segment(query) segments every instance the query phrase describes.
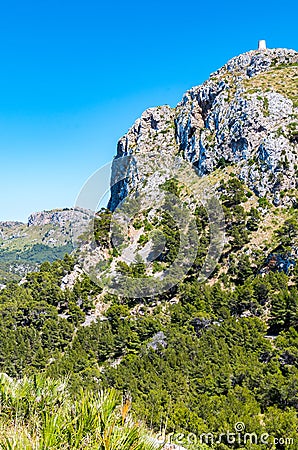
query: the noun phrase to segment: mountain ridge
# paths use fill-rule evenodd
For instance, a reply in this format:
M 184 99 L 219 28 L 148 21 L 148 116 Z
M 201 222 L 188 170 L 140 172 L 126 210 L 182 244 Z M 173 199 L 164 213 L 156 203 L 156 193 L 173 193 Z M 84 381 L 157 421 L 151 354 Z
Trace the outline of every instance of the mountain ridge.
M 147 109 L 119 142 L 112 173 L 110 209 L 100 209 L 89 222 L 87 213 L 84 231 L 75 213 L 73 225 L 80 224 L 76 252 L 52 263 L 45 262 L 18 282 L 0 286 L 0 370 L 6 373 L 0 380 L 5 399 L 0 442 L 6 448 L 25 448 L 33 433 L 37 446 L 43 445 L 44 428 L 56 448 L 97 448 L 100 431 L 94 407 L 80 401 L 79 392 L 85 391 L 86 398 L 93 398 L 102 388 L 111 387 L 124 394 L 120 418 L 122 425 L 132 397 L 132 415 L 145 424 L 170 448 L 227 450 L 232 446 L 245 449 L 290 448 L 297 443 L 298 373 L 298 212 L 295 182 L 297 150 L 296 132 L 297 52 L 276 49 L 250 52 L 235 58 L 202 85 L 189 90 L 176 109 L 165 106 Z M 64 219 L 69 215 L 68 209 L 64 214 L 55 212 L 36 213 L 20 233 L 36 233 L 41 242 L 48 230 L 63 238 L 73 236 L 72 224 Z M 60 389 L 50 396 L 54 379 L 69 380 L 69 393 Z M 20 242 L 12 223 L 2 232 L 16 234 L 10 243 Z M 58 420 L 57 413 L 63 401 L 69 398 L 66 408 Z M 39 412 L 28 421 L 28 407 Z M 49 407 L 44 415 L 45 401 Z M 78 410 L 76 417 L 68 414 Z
M 255 196 L 254 206 L 260 197 L 276 206 L 289 207 L 297 204 L 297 170 L 298 162 L 296 137 L 298 133 L 298 102 L 297 96 L 298 54 L 295 50 L 281 49 L 250 50 L 233 58 L 215 72 L 203 84 L 189 89 L 174 109 L 167 105 L 147 108 L 118 142 L 116 155 L 112 164 L 111 185 L 111 194 L 108 207 L 112 212 L 131 194 L 135 197 L 141 195 L 146 203 L 155 203 L 157 196 L 157 188 L 173 176 L 173 169 L 185 161 L 191 164 L 197 176 L 206 178 L 206 182 L 217 191 L 222 180 L 234 174 L 251 191 L 249 195 Z M 93 213 L 77 208 L 65 208 L 34 213 L 29 217 L 27 225 L 11 222 L 1 224 L 1 250 L 19 250 L 20 235 L 39 229 L 37 236 L 25 238 L 20 248 L 27 251 L 33 242 L 54 248 L 61 247 L 61 251 L 73 249 L 73 229 L 87 223 Z M 131 235 L 133 252 L 129 250 L 133 261 L 139 248 L 132 228 Z M 101 252 L 91 259 L 92 264 L 107 258 L 106 249 L 104 259 Z M 277 213 L 281 224 L 286 219 L 282 213 Z M 37 255 L 33 263 L 45 260 Z M 86 255 L 83 248 L 81 259 Z M 259 242 L 260 238 L 256 236 L 255 241 Z M 31 264 L 31 269 L 38 267 Z

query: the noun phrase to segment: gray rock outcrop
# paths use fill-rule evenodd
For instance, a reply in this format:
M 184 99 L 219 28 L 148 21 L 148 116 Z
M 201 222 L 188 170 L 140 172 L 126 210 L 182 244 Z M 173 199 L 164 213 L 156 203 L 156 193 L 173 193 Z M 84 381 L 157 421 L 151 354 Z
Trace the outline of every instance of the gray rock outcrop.
M 150 183 L 157 169 L 162 176 L 161 182 L 167 178 L 168 170 L 178 155 L 195 165 L 199 176 L 204 176 L 219 168 L 229 165 L 237 165 L 237 174 L 260 198 L 265 196 L 276 204 L 294 202 L 293 190 L 297 188 L 298 146 L 298 54 L 295 50 L 281 49 L 267 49 L 247 52 L 232 59 L 220 69 L 211 75 L 206 82 L 189 90 L 174 110 L 167 105 L 146 110 L 129 131 L 119 141 L 112 173 L 110 207 L 112 211 L 131 192 L 145 188 L 150 192 Z M 116 162 L 123 156 L 130 156 L 129 162 L 123 167 Z M 115 184 L 120 169 L 125 172 L 125 178 Z
M 66 208 L 60 209 L 33 213 L 29 216 L 27 225 L 28 227 L 35 226 L 44 226 L 48 224 L 54 225 L 58 225 L 61 227 L 65 227 L 71 223 L 76 224 L 74 223 L 85 221 L 89 221 L 92 216 L 91 211 L 85 210 L 78 208 Z

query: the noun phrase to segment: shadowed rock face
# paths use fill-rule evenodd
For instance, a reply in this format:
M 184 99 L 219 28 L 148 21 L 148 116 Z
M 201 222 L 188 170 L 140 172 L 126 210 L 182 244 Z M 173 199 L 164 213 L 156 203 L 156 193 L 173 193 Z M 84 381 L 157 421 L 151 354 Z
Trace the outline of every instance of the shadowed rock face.
M 155 185 L 149 181 L 158 170 L 163 172 L 161 182 L 167 178 L 168 168 L 173 164 L 178 155 L 190 162 L 197 168 L 198 175 L 203 176 L 223 166 L 236 164 L 235 173 L 260 197 L 266 196 L 276 204 L 290 204 L 292 200 L 290 190 L 296 188 L 298 156 L 298 54 L 295 50 L 281 49 L 268 49 L 247 52 L 232 59 L 224 66 L 210 76 L 209 80 L 185 93 L 181 102 L 173 109 L 166 105 L 146 110 L 129 131 L 119 141 L 112 173 L 110 207 L 112 211 L 132 191 L 143 190 L 146 179 L 146 191 Z M 124 156 L 132 157 L 123 169 L 126 175 L 125 179 L 114 185 L 119 169 L 115 161 Z M 281 191 L 287 191 L 287 195 L 283 195 L 281 201 L 280 196 Z

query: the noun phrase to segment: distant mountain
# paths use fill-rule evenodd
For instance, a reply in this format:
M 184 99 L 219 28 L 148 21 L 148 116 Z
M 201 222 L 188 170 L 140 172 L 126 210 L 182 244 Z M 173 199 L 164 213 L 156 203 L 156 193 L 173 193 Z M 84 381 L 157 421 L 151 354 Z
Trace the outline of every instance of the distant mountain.
M 19 280 L 29 271 L 36 270 L 41 262 L 48 261 L 52 262 L 57 259 L 61 259 L 67 253 L 72 252 L 74 248 L 73 237 L 76 227 L 80 227 L 84 221 L 89 221 L 91 213 L 80 209 L 65 208 L 56 210 L 39 212 L 31 214 L 26 224 L 19 222 L 0 222 L 0 282 L 3 283 L 10 280 Z

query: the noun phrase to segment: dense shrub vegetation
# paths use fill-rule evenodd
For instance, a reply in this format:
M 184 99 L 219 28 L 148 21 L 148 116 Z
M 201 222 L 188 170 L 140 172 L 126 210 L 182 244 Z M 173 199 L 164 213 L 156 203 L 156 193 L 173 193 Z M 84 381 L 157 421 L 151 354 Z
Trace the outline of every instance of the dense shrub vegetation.
M 176 304 L 167 303 L 167 294 L 156 302 L 142 300 L 143 313 L 132 313 L 125 298 L 105 297 L 108 306 L 104 320 L 96 320 L 89 326 L 82 326 L 98 288 L 87 279 L 77 282 L 73 291 L 62 291 L 59 286 L 62 276 L 71 269 L 73 262 L 68 256 L 62 261 L 43 265 L 39 272 L 28 275 L 27 282 L 20 286 L 13 283 L 1 291 L 0 354 L 0 370 L 17 378 L 42 372 L 54 379 L 68 377 L 72 393 L 76 394 L 82 386 L 95 392 L 99 389 L 113 386 L 120 392 L 130 394 L 134 400 L 134 414 L 158 431 L 161 424 L 171 431 L 201 433 L 208 430 L 219 432 L 240 420 L 246 425 L 248 431 L 262 432 L 291 436 L 295 434 L 294 412 L 298 406 L 297 386 L 298 382 L 298 349 L 297 316 L 298 294 L 295 286 L 288 286 L 288 276 L 278 272 L 249 279 L 234 290 L 223 289 L 219 284 L 210 287 L 191 280 L 182 283 L 175 294 L 182 300 Z M 264 321 L 265 309 L 271 307 L 269 321 Z M 119 361 L 117 366 L 111 365 L 112 361 Z M 158 338 L 160 331 L 164 339 Z M 296 274 L 292 278 L 296 283 Z M 148 313 L 151 305 L 152 313 Z

